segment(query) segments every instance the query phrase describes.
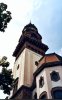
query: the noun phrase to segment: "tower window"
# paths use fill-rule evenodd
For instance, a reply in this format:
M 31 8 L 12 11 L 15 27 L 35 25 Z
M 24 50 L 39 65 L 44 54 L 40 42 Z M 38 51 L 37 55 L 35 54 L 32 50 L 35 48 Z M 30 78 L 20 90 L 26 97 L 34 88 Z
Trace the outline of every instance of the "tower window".
M 56 81 L 60 80 L 60 77 L 58 72 L 54 71 L 50 74 L 51 78 L 52 81 Z
M 35 60 L 35 65 L 38 66 L 38 62 L 36 61 Z
M 44 84 L 44 78 L 42 77 L 40 77 L 39 83 L 39 87 L 41 87 L 42 88 Z
M 17 70 L 19 69 L 19 65 L 18 63 Z

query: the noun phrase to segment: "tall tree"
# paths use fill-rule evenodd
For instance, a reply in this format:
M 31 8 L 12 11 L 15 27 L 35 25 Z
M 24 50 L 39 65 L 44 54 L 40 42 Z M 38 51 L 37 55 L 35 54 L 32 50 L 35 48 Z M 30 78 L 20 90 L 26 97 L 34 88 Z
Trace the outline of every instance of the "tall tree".
M 0 73 L 0 89 L 2 89 L 4 93 L 9 95 L 10 93 L 11 88 L 12 90 L 12 84 L 14 80 L 12 74 L 12 70 L 6 68 L 10 67 L 9 66 L 9 62 L 7 61 L 7 57 L 4 56 L 4 58 L 3 56 L 1 60 L 0 58 L 0 67 L 2 67 L 2 69 Z
M 2 89 L 4 93 L 9 94 L 10 94 L 10 90 L 12 89 L 12 84 L 14 80 L 12 76 L 12 70 L 8 69 L 9 65 L 9 62 L 7 61 L 7 57 L 4 56 L 4 58 L 3 56 L 1 60 L 0 58 L 0 67 L 2 67 L 2 69 L 0 73 L 0 89 Z M 7 24 L 9 23 L 12 18 L 11 16 L 11 12 L 9 11 L 7 11 L 7 5 L 3 3 L 0 3 L 0 30 L 1 32 L 5 32 L 6 27 L 7 29 Z
M 6 27 L 7 29 L 7 24 L 9 23 L 12 18 L 11 16 L 11 12 L 9 11 L 7 11 L 7 5 L 3 3 L 0 3 L 0 30 L 1 32 L 5 32 Z

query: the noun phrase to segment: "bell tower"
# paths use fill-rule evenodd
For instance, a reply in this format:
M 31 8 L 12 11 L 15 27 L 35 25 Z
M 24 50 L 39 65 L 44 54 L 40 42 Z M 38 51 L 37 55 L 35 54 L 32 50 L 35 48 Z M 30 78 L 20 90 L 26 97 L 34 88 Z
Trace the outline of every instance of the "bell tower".
M 13 69 L 13 76 L 15 80 L 14 83 L 12 94 L 12 98 L 16 98 L 17 99 L 19 98 L 24 99 L 31 98 L 31 88 L 33 80 L 33 74 L 37 69 L 38 67 L 34 64 L 38 62 L 35 61 L 38 61 L 41 57 L 45 55 L 45 53 L 48 49 L 48 46 L 43 43 L 42 42 L 42 37 L 38 32 L 38 30 L 34 24 L 29 23 L 29 24 L 24 27 L 22 31 L 22 34 L 18 42 L 18 44 L 15 49 L 13 53 L 14 58 L 15 56 L 15 61 Z

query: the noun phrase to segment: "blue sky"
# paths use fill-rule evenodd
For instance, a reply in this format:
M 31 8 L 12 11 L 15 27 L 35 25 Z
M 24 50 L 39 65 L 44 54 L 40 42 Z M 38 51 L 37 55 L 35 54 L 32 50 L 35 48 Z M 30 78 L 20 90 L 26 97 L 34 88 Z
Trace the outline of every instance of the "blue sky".
M 34 21 L 37 21 L 33 23 L 37 23 L 34 25 L 37 25 L 40 33 L 43 37 L 43 42 L 47 44 L 49 47 L 48 53 L 49 52 L 58 52 L 62 47 L 62 41 L 61 43 L 62 39 L 62 0 L 43 0 L 43 3 L 38 10 L 34 13 L 33 12 L 34 19 L 38 18 L 38 19 Z
M 12 20 L 8 25 L 7 29 L 6 29 L 5 33 L 1 33 L 0 31 L 0 55 L 1 57 L 5 55 L 6 56 L 8 57 L 9 62 L 11 62 L 11 65 L 10 65 L 12 68 L 14 61 L 14 57 L 13 59 L 12 54 L 18 42 L 18 40 L 21 35 L 23 27 L 31 21 L 38 29 L 39 33 L 42 35 L 43 39 L 43 43 L 47 44 L 49 48 L 50 49 L 46 52 L 48 53 L 55 52 L 61 55 L 62 55 L 62 0 L 0 0 L 0 2 L 3 2 L 7 4 L 8 6 L 8 11 L 9 9 L 12 13 Z M 3 94 L 2 93 L 1 91 L 2 98 L 4 98 Z

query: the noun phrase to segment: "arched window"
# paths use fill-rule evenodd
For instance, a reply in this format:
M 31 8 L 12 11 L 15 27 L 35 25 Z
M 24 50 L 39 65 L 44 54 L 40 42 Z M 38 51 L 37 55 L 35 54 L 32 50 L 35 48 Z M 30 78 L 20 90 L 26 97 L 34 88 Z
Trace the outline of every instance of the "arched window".
M 54 99 L 62 99 L 62 87 L 56 87 L 54 88 L 53 88 L 51 92 L 53 100 Z
M 44 92 L 40 94 L 39 99 L 47 99 L 47 92 L 45 90 Z

